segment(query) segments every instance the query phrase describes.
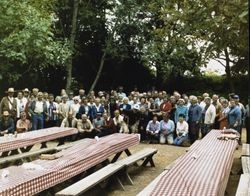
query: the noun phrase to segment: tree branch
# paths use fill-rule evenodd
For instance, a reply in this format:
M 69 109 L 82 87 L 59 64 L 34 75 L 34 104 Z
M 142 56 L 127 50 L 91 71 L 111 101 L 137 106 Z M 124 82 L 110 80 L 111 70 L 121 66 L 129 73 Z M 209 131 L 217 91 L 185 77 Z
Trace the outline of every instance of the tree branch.
M 220 63 L 223 67 L 225 67 L 227 66 L 223 64 L 220 60 L 216 59 L 213 59 Z

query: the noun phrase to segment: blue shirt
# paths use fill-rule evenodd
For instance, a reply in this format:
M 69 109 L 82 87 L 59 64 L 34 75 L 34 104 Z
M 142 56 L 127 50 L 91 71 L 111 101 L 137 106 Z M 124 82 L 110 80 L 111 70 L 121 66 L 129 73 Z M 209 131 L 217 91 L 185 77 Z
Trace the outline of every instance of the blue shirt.
M 202 108 L 197 104 L 192 105 L 194 104 L 190 105 L 188 113 L 188 116 L 189 122 L 194 122 L 199 121 L 201 120 L 202 112 Z
M 236 107 L 230 108 L 228 115 L 228 119 L 229 125 L 233 126 L 237 121 L 239 126 L 241 123 L 241 110 L 239 106 L 234 106 Z
M 186 115 L 185 116 L 185 120 L 188 121 L 188 107 L 186 106 L 182 106 L 178 105 L 175 112 L 175 123 L 177 123 L 179 119 L 179 115 L 182 114 Z
M 174 132 L 175 128 L 175 125 L 173 121 L 169 119 L 166 123 L 164 120 L 161 120 L 160 123 L 160 131 L 164 131 L 167 130 L 169 132 Z
M 158 133 L 160 130 L 160 122 L 158 121 L 157 120 L 154 124 L 153 120 L 150 120 L 147 125 L 146 130 L 147 131 L 153 132 L 154 133 Z

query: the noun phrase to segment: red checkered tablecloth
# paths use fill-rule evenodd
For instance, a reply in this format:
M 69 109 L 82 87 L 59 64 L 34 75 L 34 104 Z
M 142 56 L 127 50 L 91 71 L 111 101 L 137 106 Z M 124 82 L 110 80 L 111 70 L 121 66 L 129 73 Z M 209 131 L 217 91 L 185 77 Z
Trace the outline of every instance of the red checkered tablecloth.
M 6 136 L 0 137 L 0 152 L 8 151 L 36 144 L 44 142 L 49 141 L 63 137 L 75 134 L 78 132 L 77 129 L 73 128 L 69 128 L 51 127 L 53 128 L 42 129 L 34 131 L 27 132 L 18 134 L 15 138 L 14 135 L 9 136 L 5 137 Z
M 114 134 L 99 139 L 99 142 L 94 139 L 86 139 L 67 149 L 63 151 L 56 153 L 63 156 L 59 158 L 54 160 L 37 160 L 30 163 L 37 165 L 42 167 L 40 169 L 32 170 L 28 170 L 21 166 L 13 166 L 6 169 L 9 171 L 9 176 L 1 179 L 0 184 L 0 195 L 6 196 L 13 195 L 33 195 L 56 185 L 87 170 L 88 169 L 104 161 L 109 157 L 113 155 L 139 143 L 139 139 L 137 135 L 127 134 Z M 4 170 L 4 169 L 0 170 L 0 175 Z
M 237 141 L 233 140 L 218 140 L 217 137 L 222 133 L 218 130 L 213 130 L 205 137 L 201 141 L 197 142 L 195 146 L 190 148 L 188 152 L 176 162 L 174 166 L 169 170 L 165 172 L 154 186 L 154 188 L 146 189 L 151 191 L 143 191 L 138 195 L 143 196 L 147 195 L 156 196 L 162 196 L 160 195 L 169 196 L 200 196 L 207 195 L 211 196 L 224 195 L 232 165 L 234 156 L 234 152 L 237 146 Z

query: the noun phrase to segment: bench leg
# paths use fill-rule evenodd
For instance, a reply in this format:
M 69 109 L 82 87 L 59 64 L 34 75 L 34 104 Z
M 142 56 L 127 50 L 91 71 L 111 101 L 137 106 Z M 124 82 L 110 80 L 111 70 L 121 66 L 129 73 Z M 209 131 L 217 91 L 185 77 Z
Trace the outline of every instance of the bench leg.
M 115 178 L 122 190 L 125 191 L 125 187 L 123 185 L 120 179 L 116 176 L 115 177 Z
M 127 171 L 127 170 L 126 168 L 125 173 L 126 178 L 130 185 L 133 185 L 134 184 L 132 180 Z
M 152 158 L 154 156 L 152 155 L 150 156 L 148 156 L 144 161 L 142 164 L 142 166 L 146 166 L 149 161 L 151 165 L 151 167 L 155 167 L 155 165 Z

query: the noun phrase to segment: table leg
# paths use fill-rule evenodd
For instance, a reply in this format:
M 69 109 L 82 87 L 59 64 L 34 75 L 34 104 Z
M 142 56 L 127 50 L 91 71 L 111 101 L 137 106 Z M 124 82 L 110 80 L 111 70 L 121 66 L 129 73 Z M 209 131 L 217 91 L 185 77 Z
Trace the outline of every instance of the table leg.
M 46 142 L 42 142 L 41 145 L 41 150 L 43 148 L 47 148 Z
M 127 155 L 128 156 L 132 155 L 131 154 L 131 152 L 127 149 L 126 148 L 125 152 Z
M 2 152 L 1 157 L 5 157 L 8 156 L 9 152 L 10 151 L 4 151 L 6 152 Z
M 111 163 L 112 163 L 116 162 L 118 158 L 119 158 L 123 151 L 120 152 L 119 151 L 111 161 Z

